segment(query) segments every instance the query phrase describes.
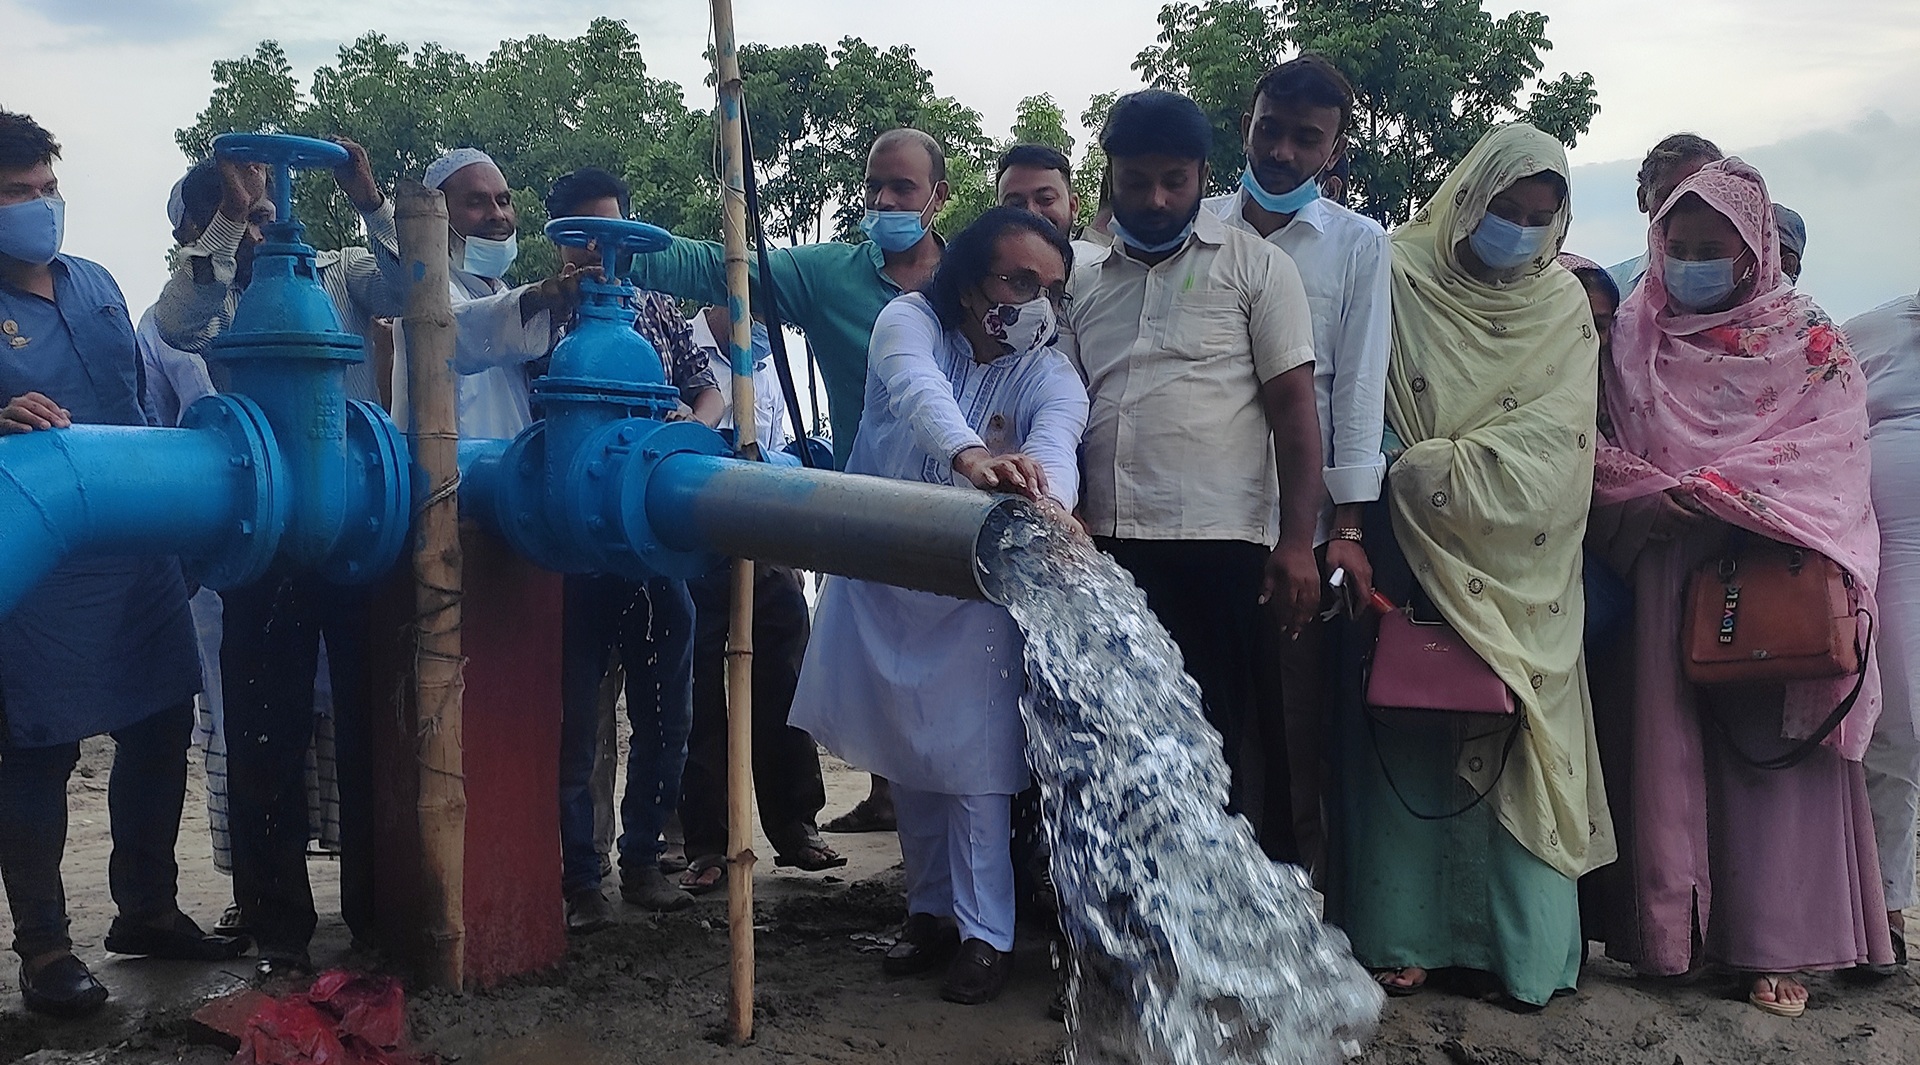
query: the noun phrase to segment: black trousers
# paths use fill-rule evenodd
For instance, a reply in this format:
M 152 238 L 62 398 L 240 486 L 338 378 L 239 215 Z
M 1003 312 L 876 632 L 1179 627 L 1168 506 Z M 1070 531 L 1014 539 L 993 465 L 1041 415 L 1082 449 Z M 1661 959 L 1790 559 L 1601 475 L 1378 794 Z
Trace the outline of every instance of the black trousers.
M 310 832 L 304 765 L 314 728 L 314 683 L 321 640 L 326 642 L 334 710 L 336 768 L 339 786 L 343 918 L 354 932 L 366 936 L 372 928 L 372 762 L 367 699 L 368 592 L 309 577 L 270 577 L 256 584 L 223 592 L 223 631 L 220 659 L 227 759 L 234 898 L 263 955 L 303 953 L 317 924 L 306 861 Z
M 789 855 L 801 849 L 816 834 L 816 817 L 826 801 L 817 748 L 809 735 L 787 723 L 810 631 L 808 607 L 796 572 L 783 566 L 756 566 L 754 596 L 754 644 L 752 693 L 753 777 L 762 825 L 778 854 Z M 729 626 L 731 563 L 688 583 L 697 609 L 694 661 L 694 714 L 682 796 L 681 813 L 687 854 L 692 858 L 726 853 L 727 717 L 724 656 Z
M 120 917 L 137 922 L 156 921 L 175 912 L 178 872 L 174 854 L 186 790 L 187 756 L 193 724 L 192 704 L 181 703 L 113 732 L 116 748 L 107 792 L 112 846 L 108 872 L 110 891 Z M 60 867 L 68 828 L 67 783 L 80 755 L 78 742 L 46 747 L 0 747 L 0 868 L 14 924 L 13 948 L 23 960 L 71 948 Z
M 1227 810 L 1238 813 L 1244 806 L 1247 726 L 1256 711 L 1256 673 L 1263 619 L 1259 596 L 1269 549 L 1257 543 L 1227 540 L 1139 540 L 1096 537 L 1094 543 L 1133 576 L 1154 612 L 1181 651 L 1186 671 L 1200 687 L 1207 719 L 1220 734 L 1233 785 Z M 1287 792 L 1288 780 L 1266 781 L 1266 788 Z

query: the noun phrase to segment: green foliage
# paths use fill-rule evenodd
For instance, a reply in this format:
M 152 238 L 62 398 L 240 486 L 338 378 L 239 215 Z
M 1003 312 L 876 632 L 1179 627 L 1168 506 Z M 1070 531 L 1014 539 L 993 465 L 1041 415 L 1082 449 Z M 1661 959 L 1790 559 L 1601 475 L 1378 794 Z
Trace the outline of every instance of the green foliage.
M 1066 115 L 1049 93 L 1024 98 L 1016 105 L 1016 118 L 1011 129 L 1011 144 L 1043 144 L 1054 148 L 1071 158 L 1075 139 L 1066 129 Z
M 1239 126 L 1253 88 L 1265 71 L 1278 62 L 1285 42 L 1279 5 L 1265 0 L 1205 0 L 1201 3 L 1168 3 L 1160 10 L 1157 43 L 1141 51 L 1132 66 L 1151 87 L 1185 94 L 1195 100 L 1213 122 L 1212 181 L 1216 191 L 1227 191 L 1236 182 L 1244 161 Z
M 1120 95 L 1118 90 L 1094 95 L 1080 116 L 1081 125 L 1091 131 L 1093 136 L 1084 155 L 1075 168 L 1074 189 L 1080 204 L 1080 222 L 1083 226 L 1091 223 L 1098 212 L 1107 161 L 1098 139 L 1114 104 Z
M 372 32 L 339 49 L 335 62 L 318 69 L 304 98 L 278 45 L 264 41 L 250 58 L 214 64 L 215 92 L 194 125 L 175 134 L 183 150 L 198 159 L 222 131 L 270 129 L 353 139 L 367 148 L 377 181 L 389 190 L 401 174 L 418 179 L 428 163 L 453 146 L 474 146 L 490 152 L 509 179 L 521 217 L 522 254 L 511 280 L 529 280 L 551 271 L 558 258 L 539 231 L 546 218 L 539 201 L 555 178 L 582 165 L 598 165 L 620 175 L 632 185 L 635 217 L 701 235 L 718 229 L 718 203 L 710 179 L 713 132 L 708 113 L 687 109 L 677 84 L 648 77 L 637 39 L 621 21 L 595 19 L 580 38 L 557 39 L 538 35 L 504 42 L 480 63 L 430 43 L 417 49 Z M 296 184 L 297 209 L 317 247 L 339 247 L 359 239 L 359 220 L 328 174 L 304 174 Z
M 1223 190 L 1234 181 L 1243 162 L 1238 122 L 1260 77 L 1281 55 L 1313 50 L 1327 56 L 1351 80 L 1358 98 L 1351 147 L 1354 203 L 1388 225 L 1406 219 L 1438 188 L 1448 171 L 1493 124 L 1525 118 L 1570 146 L 1585 132 L 1598 108 L 1592 75 L 1583 73 L 1539 82 L 1543 52 L 1551 48 L 1545 14 L 1520 11 L 1495 20 L 1478 0 L 1206 0 L 1164 6 L 1158 43 L 1142 52 L 1134 65 L 1154 86 L 1190 93 L 1215 120 L 1214 180 Z

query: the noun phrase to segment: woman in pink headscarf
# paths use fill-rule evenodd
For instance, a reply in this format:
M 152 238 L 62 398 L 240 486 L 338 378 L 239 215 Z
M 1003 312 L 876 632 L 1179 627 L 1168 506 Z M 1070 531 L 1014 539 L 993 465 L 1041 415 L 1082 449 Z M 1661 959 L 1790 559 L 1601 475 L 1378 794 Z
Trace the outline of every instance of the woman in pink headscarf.
M 1891 946 L 1861 760 L 1879 709 L 1879 683 L 1872 662 L 1856 708 L 1810 757 L 1789 769 L 1751 768 L 1728 744 L 1754 759 L 1773 757 L 1813 733 L 1853 687 L 1849 678 L 1730 689 L 1693 687 L 1683 678 L 1680 657 L 1683 598 L 1689 575 L 1738 529 L 1826 554 L 1853 576 L 1862 607 L 1871 613 L 1880 557 L 1869 489 L 1866 384 L 1837 326 L 1783 278 L 1768 193 L 1760 174 L 1736 158 L 1711 164 L 1678 187 L 1651 224 L 1648 279 L 1621 306 L 1604 384 L 1614 435 L 1597 456 L 1596 521 L 1614 530 L 1607 553 L 1636 589 L 1631 682 L 1597 707 L 1629 749 L 1606 752 L 1612 779 L 1621 855 L 1595 936 L 1643 972 L 1673 976 L 1710 962 L 1750 974 L 1749 1001 L 1767 1012 L 1796 1017 L 1805 1010 L 1806 988 L 1791 974 L 1890 962 Z

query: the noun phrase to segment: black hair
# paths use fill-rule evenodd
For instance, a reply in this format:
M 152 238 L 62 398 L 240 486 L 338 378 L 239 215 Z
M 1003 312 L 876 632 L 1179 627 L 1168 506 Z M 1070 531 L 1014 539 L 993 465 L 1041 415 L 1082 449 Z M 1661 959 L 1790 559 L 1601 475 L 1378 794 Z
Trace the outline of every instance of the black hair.
M 549 218 L 572 217 L 588 201 L 610 197 L 616 199 L 621 217 L 625 219 L 630 213 L 630 189 L 626 182 L 606 170 L 592 166 L 585 166 L 555 180 L 544 202 Z
M 1308 52 L 1269 70 L 1258 83 L 1249 105 L 1250 114 L 1262 95 L 1275 104 L 1298 103 L 1310 106 L 1334 108 L 1340 112 L 1340 124 L 1337 133 L 1344 133 L 1352 124 L 1354 104 L 1353 90 L 1344 75 L 1326 58 L 1316 53 Z
M 192 165 L 183 180 L 181 190 L 183 213 L 182 225 L 176 231 L 176 239 L 183 243 L 189 243 L 209 226 L 223 197 L 223 184 L 217 163 L 211 157 Z M 196 235 L 181 239 L 188 232 Z
M 1025 209 L 994 206 L 946 243 L 936 272 L 921 292 L 932 306 L 943 328 L 958 328 L 967 315 L 961 301 L 965 294 L 982 283 L 991 271 L 998 244 L 1003 236 L 1015 230 L 1023 230 L 1040 235 L 1059 252 L 1069 273 L 1074 262 L 1071 243 L 1047 220 Z
M 27 115 L 0 110 L 0 169 L 15 170 L 28 169 L 43 163 L 50 163 L 61 156 L 61 149 L 50 133 Z
M 927 153 L 931 162 L 930 175 L 935 184 L 948 180 L 946 153 L 937 140 L 924 131 L 910 127 L 899 127 L 882 132 L 873 142 L 869 150 L 869 160 L 875 154 L 898 143 L 910 143 L 919 147 Z
M 1540 180 L 1544 181 L 1554 189 L 1563 202 L 1567 199 L 1570 193 L 1570 186 L 1565 176 L 1554 170 L 1546 169 L 1524 176 L 1513 183 L 1517 185 L 1520 181 Z
M 1637 182 L 1641 189 L 1651 188 L 1659 178 L 1684 162 L 1697 159 L 1715 162 L 1724 158 L 1723 152 L 1711 141 L 1692 133 L 1676 133 L 1662 139 L 1648 152 L 1637 173 Z
M 1051 146 L 1039 144 L 1017 144 L 1005 151 L 998 159 L 995 175 L 996 185 L 1009 169 L 1017 166 L 1046 170 L 1057 170 L 1065 175 L 1070 189 L 1073 176 L 1072 166 L 1065 154 Z
M 1100 137 L 1100 144 L 1110 159 L 1149 155 L 1163 155 L 1184 159 L 1207 161 L 1211 153 L 1213 141 L 1212 123 L 1192 99 L 1178 93 L 1149 89 L 1128 94 L 1119 98 L 1110 111 Z
M 1617 310 L 1622 301 L 1622 295 L 1617 284 L 1604 268 L 1594 267 L 1579 267 L 1569 271 L 1589 290 L 1598 290 L 1609 297 Z

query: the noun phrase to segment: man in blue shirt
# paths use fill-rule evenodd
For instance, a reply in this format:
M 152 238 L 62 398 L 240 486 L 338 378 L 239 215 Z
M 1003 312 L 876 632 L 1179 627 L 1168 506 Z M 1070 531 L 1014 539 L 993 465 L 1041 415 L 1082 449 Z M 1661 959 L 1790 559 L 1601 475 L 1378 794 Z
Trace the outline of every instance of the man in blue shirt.
M 61 564 L 0 625 L 0 862 L 12 914 L 23 998 L 29 1009 L 65 1017 L 89 1013 L 105 1002 L 109 992 L 72 953 L 60 868 L 67 827 L 66 786 L 84 738 L 109 732 L 117 743 L 108 794 L 113 848 L 108 877 L 118 913 L 104 943 L 114 953 L 225 961 L 245 949 L 242 940 L 207 935 L 177 907 L 175 847 L 184 798 L 193 697 L 202 686 L 184 585 L 176 559 L 143 556 L 92 558 Z M 62 430 L 75 423 L 143 425 L 140 360 L 124 299 L 112 277 L 96 263 L 59 254 L 65 212 L 52 166 L 60 151 L 50 134 L 26 116 L 0 111 L 0 346 L 0 435 Z

